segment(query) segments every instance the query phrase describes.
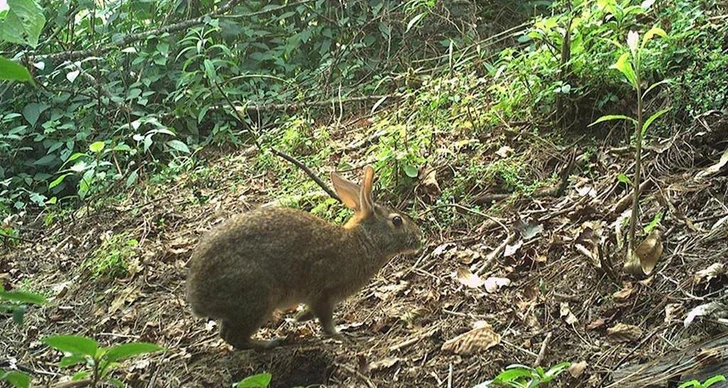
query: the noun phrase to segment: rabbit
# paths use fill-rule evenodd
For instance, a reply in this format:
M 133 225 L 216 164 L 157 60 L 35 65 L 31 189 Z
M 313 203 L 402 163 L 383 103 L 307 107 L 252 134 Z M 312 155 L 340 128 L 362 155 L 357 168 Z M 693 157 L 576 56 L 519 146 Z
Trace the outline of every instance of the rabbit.
M 336 304 L 359 290 L 395 255 L 417 252 L 422 246 L 421 231 L 411 218 L 374 202 L 372 196 L 374 169 L 366 165 L 361 187 L 332 172 L 331 179 L 337 193 L 345 206 L 354 211 L 354 215 L 343 225 L 332 224 L 304 211 L 282 207 L 265 207 L 235 216 L 212 230 L 202 238 L 191 258 L 188 278 L 186 284 L 188 301 L 195 315 L 220 320 L 220 337 L 236 349 L 269 349 L 280 345 L 280 339 L 264 341 L 250 338 L 267 321 L 275 310 L 305 303 L 307 308 L 296 318 L 301 321 L 317 318 L 325 334 L 338 339 L 343 338 L 334 326 L 333 313 Z

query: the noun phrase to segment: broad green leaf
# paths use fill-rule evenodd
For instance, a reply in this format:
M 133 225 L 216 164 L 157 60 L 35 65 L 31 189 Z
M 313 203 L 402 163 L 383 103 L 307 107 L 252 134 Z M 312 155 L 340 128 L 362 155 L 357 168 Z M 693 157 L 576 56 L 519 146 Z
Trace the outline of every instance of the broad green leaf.
M 233 385 L 234 388 L 267 388 L 272 380 L 272 375 L 269 373 L 262 373 L 247 377 Z
M 0 371 L 0 381 L 6 381 L 16 388 L 26 388 L 30 387 L 31 380 L 30 376 L 24 373 L 17 371 Z
M 654 121 L 665 113 L 671 109 L 669 108 L 665 108 L 652 114 L 643 124 L 642 130 L 642 134 L 644 135 L 649 127 Z
M 627 79 L 630 84 L 635 88 L 637 84 L 636 79 L 636 75 L 631 62 L 629 53 L 623 53 L 619 58 L 615 64 L 610 67 L 614 68 L 620 71 Z
M 626 120 L 631 122 L 636 125 L 638 121 L 631 117 L 623 115 L 606 115 L 597 119 L 597 120 L 587 126 L 592 126 L 598 123 L 614 120 Z
M 56 160 L 57 156 L 53 154 L 49 154 L 51 155 L 46 155 L 37 160 L 33 162 L 34 165 L 39 166 L 46 166 L 50 165 Z
M 105 146 L 105 142 L 101 141 L 97 141 L 89 145 L 89 148 L 91 152 L 97 153 L 101 152 L 104 148 Z
M 41 295 L 35 293 L 20 291 L 2 291 L 0 294 L 0 300 L 5 300 L 10 301 L 15 303 L 34 304 L 43 304 L 48 301 Z
M 418 171 L 417 167 L 411 164 L 407 163 L 403 164 L 403 169 L 406 175 L 411 178 L 416 178 L 418 175 Z
M 23 82 L 32 80 L 31 76 L 27 69 L 23 66 L 13 61 L 6 58 L 0 56 L 0 81 L 19 81 Z
M 28 103 L 23 109 L 23 115 L 30 125 L 30 126 L 34 126 L 38 120 L 41 113 L 48 109 L 49 105 L 40 103 Z
M 663 38 L 665 38 L 667 34 L 664 30 L 658 27 L 653 27 L 646 33 L 645 34 L 642 40 L 641 46 L 639 47 L 643 48 L 649 40 L 653 39 L 655 36 L 659 36 Z
M 105 360 L 110 362 L 114 362 L 135 356 L 164 350 L 164 348 L 155 344 L 140 342 L 132 343 L 117 345 L 109 349 L 104 356 Z
M 78 354 L 70 354 L 72 355 L 65 356 L 59 361 L 58 365 L 61 369 L 67 367 L 81 363 L 85 363 L 87 361 L 86 356 Z
M 59 335 L 55 336 L 47 337 L 40 341 L 54 348 L 63 352 L 78 355 L 90 356 L 91 357 L 95 356 L 98 349 L 98 343 L 92 339 L 86 337 L 70 335 Z
M 45 23 L 45 19 L 42 10 L 34 0 L 7 0 L 7 4 L 9 8 L 4 20 L 0 21 L 0 40 L 4 40 L 12 43 L 25 44 L 35 48 L 37 45 L 40 34 Z
M 189 155 L 190 151 L 187 145 L 181 141 L 177 140 L 171 140 L 165 143 L 169 146 L 169 147 L 181 152 L 188 153 Z

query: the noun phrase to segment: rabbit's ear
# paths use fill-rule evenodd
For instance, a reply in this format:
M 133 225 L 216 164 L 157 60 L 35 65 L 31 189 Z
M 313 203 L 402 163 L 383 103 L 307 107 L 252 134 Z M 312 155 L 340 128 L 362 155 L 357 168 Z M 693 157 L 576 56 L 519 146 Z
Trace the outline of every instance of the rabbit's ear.
M 364 178 L 363 182 L 359 196 L 359 200 L 361 207 L 361 212 L 365 214 L 369 214 L 373 213 L 374 209 L 374 203 L 372 197 L 372 190 L 373 186 L 374 172 L 373 168 L 368 164 L 364 169 Z
M 339 176 L 339 175 L 333 172 L 331 174 L 331 180 L 338 195 L 346 207 L 355 211 L 360 211 L 360 190 L 359 186 L 352 182 Z

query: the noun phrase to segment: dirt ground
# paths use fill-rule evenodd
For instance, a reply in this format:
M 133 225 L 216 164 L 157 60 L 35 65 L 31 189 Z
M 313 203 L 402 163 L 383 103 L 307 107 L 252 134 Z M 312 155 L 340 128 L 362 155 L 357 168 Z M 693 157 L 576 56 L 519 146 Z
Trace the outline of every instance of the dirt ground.
M 507 141 L 511 151 L 527 160 L 528 176 L 548 178 L 555 173 L 566 177 L 564 191 L 543 189 L 528 197 L 504 198 L 497 185 L 472 185 L 479 203 L 435 204 L 439 191 L 468 172 L 466 166 L 433 155 L 431 163 L 436 175 L 420 179 L 407 198 L 397 198 L 427 231 L 427 245 L 419 254 L 394 259 L 361 291 L 337 308 L 334 320 L 351 341 L 342 342 L 324 337 L 316 322 L 296 323 L 292 311 L 282 312 L 259 332 L 260 338 L 285 337 L 284 346 L 268 351 L 234 351 L 219 338 L 216 324 L 193 316 L 183 297 L 187 263 L 200 235 L 231 215 L 272 200 L 277 176 L 253 169 L 255 154 L 249 150 L 207 156 L 203 166 L 162 184 L 140 184 L 126 199 L 81 209 L 43 228 L 44 214 L 25 218 L 20 228 L 29 242 L 2 246 L 0 273 L 7 288 L 29 285 L 52 297 L 48 306 L 29 309 L 24 326 L 15 326 L 10 319 L 0 319 L 0 363 L 30 371 L 39 387 L 64 381 L 74 370 L 59 370 L 56 365 L 62 355 L 39 342 L 47 334 L 77 334 L 93 337 L 105 345 L 144 340 L 165 346 L 166 352 L 123 363 L 114 375 L 134 387 L 221 387 L 265 370 L 273 375 L 272 387 L 314 386 L 343 387 L 471 387 L 490 379 L 510 364 L 551 366 L 563 361 L 586 362 L 586 369 L 563 373 L 555 385 L 573 387 L 648 386 L 645 380 L 672 387 L 685 378 L 718 371 L 728 375 L 727 346 L 714 348 L 719 357 L 656 370 L 651 368 L 677 354 L 694 355 L 707 348 L 699 344 L 726 335 L 726 323 L 714 315 L 700 314 L 687 326 L 684 320 L 695 307 L 712 302 L 728 303 L 728 275 L 718 267 L 728 261 L 728 167 L 710 170 L 727 146 L 728 124 L 723 117 L 707 117 L 708 130 L 680 133 L 646 150 L 644 175 L 651 182 L 641 195 L 642 225 L 647 225 L 658 212 L 665 212 L 661 222 L 663 252 L 652 275 L 642 281 L 624 273 L 616 236 L 625 209 L 626 185 L 616 180 L 617 173 L 631 170 L 634 163 L 626 151 L 603 142 L 560 147 L 543 135 L 518 135 Z M 80 265 L 111 234 L 126 233 L 139 241 L 127 276 L 113 280 L 93 279 Z M 498 148 L 471 156 L 486 164 L 500 159 Z M 482 143 L 505 136 L 494 132 L 478 140 Z M 443 138 L 436 141 L 446 145 L 455 139 Z

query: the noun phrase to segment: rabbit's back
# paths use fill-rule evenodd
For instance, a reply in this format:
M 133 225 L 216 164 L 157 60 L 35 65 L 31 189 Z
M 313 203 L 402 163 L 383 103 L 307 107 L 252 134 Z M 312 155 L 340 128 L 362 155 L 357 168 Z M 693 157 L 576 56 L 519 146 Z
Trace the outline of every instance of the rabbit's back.
M 254 303 L 264 303 L 278 307 L 282 304 L 299 302 L 304 299 L 318 280 L 321 259 L 331 257 L 344 230 L 304 211 L 281 207 L 269 207 L 255 210 L 235 216 L 217 227 L 201 240 L 191 260 L 187 288 L 188 298 L 195 314 L 216 318 L 224 318 L 228 311 Z M 318 267 L 318 273 L 313 272 Z

